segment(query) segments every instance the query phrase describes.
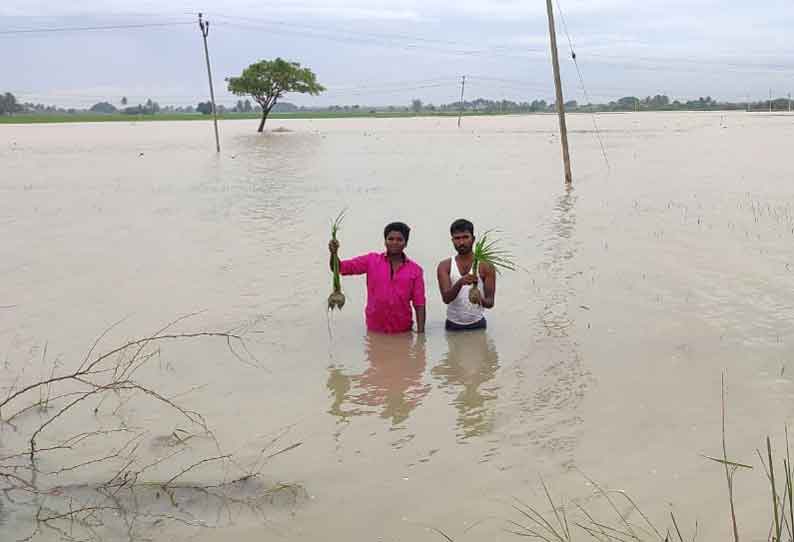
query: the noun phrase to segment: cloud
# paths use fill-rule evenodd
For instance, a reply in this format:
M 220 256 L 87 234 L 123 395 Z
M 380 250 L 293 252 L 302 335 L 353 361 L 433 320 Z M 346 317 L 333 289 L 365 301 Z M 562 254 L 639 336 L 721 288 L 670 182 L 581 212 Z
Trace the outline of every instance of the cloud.
M 216 3 L 205 4 L 180 0 L 165 0 L 161 2 L 150 0 L 73 0 L 69 2 L 46 0 L 5 0 L 0 7 L 0 16 L 51 16 L 157 14 L 191 14 L 200 11 L 210 14 L 256 15 L 262 17 L 307 16 L 328 19 L 353 20 L 425 20 L 443 17 L 497 20 L 514 20 L 518 18 L 545 18 L 545 7 L 542 1 L 529 2 L 525 0 L 306 0 L 278 2 L 254 2 L 250 0 L 227 0 L 220 5 Z M 670 3 L 657 0 L 650 0 L 642 3 L 626 0 L 558 0 L 569 14 L 604 14 L 617 10 L 632 10 L 635 14 L 655 6 L 662 7 Z
M 461 74 L 479 74 L 492 78 L 470 82 L 484 97 L 516 91 L 515 97 L 542 97 L 549 80 L 547 27 L 544 0 L 284 0 L 225 0 L 221 3 L 180 0 L 75 0 L 68 2 L 48 0 L 0 0 L 0 29 L 140 23 L 194 19 L 200 9 L 215 23 L 211 46 L 213 65 L 219 77 L 238 72 L 252 60 L 279 55 L 300 61 L 315 70 L 324 82 L 359 89 L 306 100 L 340 103 L 404 103 L 417 95 L 428 101 L 451 101 Z M 794 68 L 790 32 L 794 19 L 789 0 L 772 0 L 764 11 L 740 0 L 646 0 L 558 0 L 566 17 L 558 17 L 558 37 L 570 88 L 577 88 L 577 78 L 568 53 L 567 32 L 571 36 L 588 85 L 611 98 L 626 94 L 654 94 L 663 90 L 673 95 L 733 95 L 787 85 L 783 80 Z M 172 28 L 0 36 L 8 64 L 0 77 L 0 86 L 65 100 L 96 95 L 141 94 L 188 102 L 205 91 L 204 61 L 196 47 L 196 28 L 191 24 Z M 451 76 L 451 84 L 428 87 L 419 81 Z M 405 89 L 372 90 L 395 80 L 407 81 Z M 509 87 L 516 78 L 526 82 L 519 88 Z M 64 89 L 86 87 L 73 93 Z M 14 14 L 26 18 L 2 18 Z

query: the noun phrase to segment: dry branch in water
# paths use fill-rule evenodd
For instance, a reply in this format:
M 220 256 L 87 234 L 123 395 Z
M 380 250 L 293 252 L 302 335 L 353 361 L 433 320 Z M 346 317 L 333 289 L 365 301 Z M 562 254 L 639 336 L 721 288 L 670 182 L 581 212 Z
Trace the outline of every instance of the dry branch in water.
M 267 460 L 301 445 L 297 442 L 273 453 L 276 438 L 262 448 L 257 458 L 247 458 L 248 470 L 233 453 L 226 453 L 202 414 L 180 403 L 186 393 L 168 396 L 144 380 L 142 369 L 159 359 L 162 346 L 173 341 L 223 340 L 230 354 L 244 365 L 263 368 L 246 346 L 242 334 L 227 332 L 175 333 L 172 327 L 191 315 L 175 320 L 148 337 L 132 340 L 102 353 L 97 353 L 110 328 L 100 335 L 76 369 L 64 370 L 65 364 L 53 362 L 41 379 L 23 385 L 16 383 L 0 403 L 0 429 L 28 449 L 9 449 L 6 440 L 0 440 L 0 509 L 6 506 L 18 509 L 15 519 L 29 522 L 27 541 L 48 532 L 67 540 L 100 540 L 103 530 L 123 529 L 132 541 L 139 530 L 158 526 L 167 521 L 190 527 L 211 527 L 219 523 L 196 520 L 189 508 L 201 504 L 216 513 L 221 510 L 231 518 L 233 509 L 245 509 L 263 517 L 262 506 L 285 495 L 294 502 L 304 493 L 298 485 L 265 483 L 260 476 Z M 153 406 L 165 412 L 159 418 L 175 425 L 167 438 L 154 436 L 129 424 L 120 413 L 122 405 Z M 56 440 L 48 435 L 63 434 L 66 418 L 80 415 L 81 432 Z M 166 449 L 155 458 L 145 442 L 165 444 Z M 211 471 L 222 475 L 207 476 L 207 465 L 216 465 Z M 99 419 L 100 408 L 112 414 Z M 115 427 L 107 427 L 107 417 L 114 420 Z

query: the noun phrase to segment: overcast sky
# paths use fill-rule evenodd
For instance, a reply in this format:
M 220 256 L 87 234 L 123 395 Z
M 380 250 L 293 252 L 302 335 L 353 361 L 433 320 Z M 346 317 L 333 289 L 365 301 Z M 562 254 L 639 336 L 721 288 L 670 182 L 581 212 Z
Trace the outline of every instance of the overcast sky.
M 177 0 L 70 0 L 1 0 L 0 5 L 0 91 L 12 91 L 23 100 L 81 107 L 105 100 L 117 104 L 123 95 L 135 104 L 149 97 L 161 103 L 183 105 L 206 99 L 207 85 L 201 37 L 195 21 L 198 10 L 211 22 L 209 43 L 216 88 L 222 104 L 237 100 L 226 92 L 224 80 L 256 60 L 280 56 L 310 66 L 329 91 L 318 97 L 288 96 L 286 100 L 297 104 L 406 105 L 415 97 L 427 102 L 446 103 L 459 99 L 461 74 L 467 76 L 466 97 L 530 101 L 537 98 L 552 101 L 553 92 L 544 0 L 288 0 L 281 2 L 242 0 L 196 3 Z M 665 94 L 681 100 L 709 95 L 722 100 L 766 99 L 770 88 L 776 97 L 794 90 L 794 0 L 769 0 L 762 5 L 744 0 L 558 0 L 567 25 L 556 15 L 566 98 L 587 102 L 569 52 L 568 27 L 590 100 L 598 103 L 629 95 Z M 76 27 L 119 26 L 161 24 L 169 26 L 64 31 Z

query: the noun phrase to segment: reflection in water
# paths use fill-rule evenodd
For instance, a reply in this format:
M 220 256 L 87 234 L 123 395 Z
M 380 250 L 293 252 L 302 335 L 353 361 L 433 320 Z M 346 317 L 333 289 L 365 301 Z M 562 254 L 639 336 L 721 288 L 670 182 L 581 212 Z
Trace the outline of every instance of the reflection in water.
M 414 336 L 410 334 L 388 335 L 369 333 L 366 340 L 367 369 L 359 375 L 347 375 L 338 367 L 331 367 L 326 385 L 333 399 L 329 412 L 345 421 L 348 417 L 378 412 L 382 418 L 390 419 L 393 425 L 397 425 L 406 420 L 430 390 L 430 386 L 422 383 L 426 362 L 425 337 L 421 335 Z
M 493 413 L 488 411 L 488 403 L 497 398 L 498 386 L 495 382 L 489 385 L 483 386 L 493 379 L 499 367 L 497 353 L 492 342 L 484 330 L 446 333 L 449 349 L 445 358 L 432 371 L 433 376 L 440 381 L 441 386 L 453 393 L 458 392 L 451 404 L 458 410 L 457 425 L 462 439 L 485 434 L 492 429 Z
M 546 242 L 546 254 L 549 273 L 557 283 L 558 287 L 551 289 L 548 298 L 541 320 L 548 334 L 555 336 L 567 336 L 569 327 L 572 323 L 568 313 L 568 299 L 574 292 L 570 280 L 573 275 L 573 271 L 570 267 L 570 262 L 575 255 L 578 247 L 574 240 L 576 217 L 574 209 L 576 198 L 572 188 L 568 188 L 559 198 L 555 207 L 551 227 L 551 233 Z
M 547 361 L 535 381 L 536 391 L 529 397 L 524 396 L 524 386 L 519 383 L 517 389 L 521 406 L 520 421 L 522 426 L 531 428 L 528 434 L 530 441 L 553 452 L 558 460 L 570 465 L 573 459 L 572 453 L 576 446 L 582 421 L 578 410 L 588 385 L 589 376 L 583 365 L 577 342 L 569 335 L 574 321 L 569 305 L 576 294 L 573 281 L 577 274 L 571 264 L 578 250 L 578 244 L 575 238 L 576 215 L 575 210 L 576 197 L 571 187 L 558 198 L 550 224 L 549 236 L 544 240 L 545 253 L 544 266 L 553 284 L 542 293 L 543 307 L 538 317 L 542 326 L 542 333 L 535 341 L 535 355 L 546 356 Z M 521 368 L 517 376 L 520 381 L 525 375 Z
M 321 139 L 314 134 L 300 133 L 269 133 L 237 135 L 234 139 L 235 154 L 226 155 L 214 165 L 214 174 L 199 183 L 198 190 L 213 195 L 213 207 L 208 210 L 205 218 L 226 221 L 231 215 L 239 220 L 239 225 L 251 231 L 270 232 L 292 227 L 301 221 L 312 201 L 308 194 L 318 191 L 319 187 L 313 179 L 309 166 L 319 151 Z M 269 247 L 273 250 L 289 249 L 297 240 L 283 236 L 270 236 L 267 242 L 279 244 Z

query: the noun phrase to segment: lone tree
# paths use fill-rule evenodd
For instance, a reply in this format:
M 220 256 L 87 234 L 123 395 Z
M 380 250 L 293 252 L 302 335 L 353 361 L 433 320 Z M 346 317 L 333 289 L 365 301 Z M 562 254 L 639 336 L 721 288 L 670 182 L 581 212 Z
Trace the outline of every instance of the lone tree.
M 299 63 L 277 58 L 271 61 L 262 60 L 247 67 L 239 77 L 230 77 L 226 79 L 229 91 L 238 96 L 250 96 L 262 107 L 262 119 L 257 132 L 262 132 L 268 115 L 278 99 L 288 92 L 296 92 L 317 95 L 326 89 L 317 82 L 315 74 L 309 68 L 301 68 Z

